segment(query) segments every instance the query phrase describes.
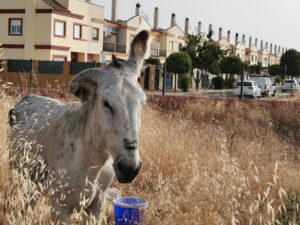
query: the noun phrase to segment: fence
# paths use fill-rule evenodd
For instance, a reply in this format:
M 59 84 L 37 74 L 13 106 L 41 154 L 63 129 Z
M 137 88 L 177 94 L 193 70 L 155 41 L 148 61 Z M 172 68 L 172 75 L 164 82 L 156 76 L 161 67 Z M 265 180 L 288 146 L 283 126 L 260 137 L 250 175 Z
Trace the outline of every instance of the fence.
M 32 70 L 32 60 L 7 60 L 7 70 L 11 72 L 31 72 Z
M 71 62 L 70 67 L 70 74 L 76 74 L 86 69 L 96 67 L 100 67 L 100 64 L 95 62 Z
M 24 79 L 29 87 L 35 87 L 42 86 L 50 84 L 57 85 L 67 85 L 71 79 L 73 79 L 75 75 L 88 68 L 99 67 L 103 66 L 99 63 L 93 62 L 64 62 L 46 61 L 24 60 L 6 60 L 6 63 L 2 65 L 5 71 L 0 73 L 0 79 L 17 84 L 18 85 L 24 84 Z M 160 89 L 161 84 L 161 75 L 156 70 L 156 66 L 151 65 L 147 67 L 139 78 L 141 86 L 148 90 L 154 90 Z
M 63 72 L 63 68 L 64 62 L 47 61 L 39 61 L 38 66 L 38 71 L 39 73 L 52 74 L 62 74 Z
M 69 62 L 47 61 L 25 60 L 14 60 L 8 59 L 5 64 L 2 65 L 4 70 L 0 75 L 3 80 L 15 83 L 16 84 L 20 84 L 24 79 L 28 80 L 29 85 L 31 88 L 33 84 L 33 80 L 38 82 L 39 85 L 50 84 L 66 84 L 78 73 L 88 68 L 97 67 L 101 67 L 101 63 L 91 62 Z

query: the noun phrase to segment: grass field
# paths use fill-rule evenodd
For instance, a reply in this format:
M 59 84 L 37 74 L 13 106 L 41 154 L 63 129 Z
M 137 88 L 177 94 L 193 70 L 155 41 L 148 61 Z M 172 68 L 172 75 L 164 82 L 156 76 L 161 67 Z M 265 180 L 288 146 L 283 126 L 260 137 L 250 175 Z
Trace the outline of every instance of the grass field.
M 113 186 L 119 188 L 124 196 L 133 195 L 143 197 L 149 200 L 150 204 L 147 211 L 148 223 L 152 225 L 233 224 L 300 224 L 300 146 L 300 101 L 259 101 L 215 100 L 202 98 L 164 97 L 150 97 L 142 115 L 142 127 L 140 135 L 141 154 L 144 166 L 142 172 L 132 185 L 121 185 L 114 181 Z M 49 218 L 49 208 L 47 204 L 47 199 L 41 197 L 38 205 L 33 209 L 21 214 L 22 207 L 28 199 L 29 193 L 37 190 L 24 177 L 16 175 L 8 167 L 7 127 L 6 123 L 8 111 L 16 99 L 1 94 L 0 122 L 1 126 L 0 135 L 0 224 L 19 224 L 46 223 Z M 8 178 L 13 175 L 13 180 Z

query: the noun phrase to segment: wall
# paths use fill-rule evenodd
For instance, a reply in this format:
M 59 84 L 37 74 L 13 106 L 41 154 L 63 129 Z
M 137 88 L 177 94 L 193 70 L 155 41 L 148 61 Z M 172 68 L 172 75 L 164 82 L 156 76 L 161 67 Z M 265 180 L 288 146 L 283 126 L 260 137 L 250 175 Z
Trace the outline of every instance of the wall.
M 9 59 L 29 59 L 52 60 L 54 54 L 57 55 L 67 55 L 67 59 L 71 60 L 71 52 L 80 52 L 86 54 L 86 55 L 80 59 L 87 60 L 87 54 L 99 55 L 102 51 L 103 35 L 103 24 L 100 22 L 91 22 L 92 18 L 96 18 L 101 22 L 104 18 L 104 7 L 77 0 L 70 0 L 70 4 L 69 7 L 74 14 L 84 15 L 83 20 L 71 17 L 48 13 L 36 13 L 34 9 L 50 9 L 50 7 L 41 0 L 6 0 L 1 2 L 1 8 L 6 9 L 25 9 L 26 14 L 22 12 L 11 14 L 0 14 L 0 26 L 3 32 L 0 33 L 0 42 L 3 44 L 11 44 L 15 45 L 14 48 L 5 48 L 4 51 L 5 57 Z M 22 36 L 12 36 L 8 35 L 8 18 L 23 18 L 23 29 Z M 54 37 L 54 20 L 56 19 L 66 21 L 66 38 Z M 82 40 L 73 40 L 73 26 L 75 22 L 83 25 L 82 31 L 83 35 Z M 99 28 L 99 40 L 97 41 L 92 40 L 92 28 Z M 69 47 L 70 49 L 66 51 L 51 50 L 49 46 L 56 46 Z M 35 49 L 35 45 L 42 45 L 44 49 Z M 97 57 L 99 62 L 99 57 Z

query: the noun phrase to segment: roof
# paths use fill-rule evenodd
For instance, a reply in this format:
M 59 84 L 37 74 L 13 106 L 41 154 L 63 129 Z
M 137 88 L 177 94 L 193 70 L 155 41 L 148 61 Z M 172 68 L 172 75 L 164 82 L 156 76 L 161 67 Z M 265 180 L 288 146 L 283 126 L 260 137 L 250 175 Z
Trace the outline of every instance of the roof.
M 62 11 L 66 11 L 69 12 L 69 10 L 55 0 L 43 0 L 44 2 L 52 8 L 56 10 Z

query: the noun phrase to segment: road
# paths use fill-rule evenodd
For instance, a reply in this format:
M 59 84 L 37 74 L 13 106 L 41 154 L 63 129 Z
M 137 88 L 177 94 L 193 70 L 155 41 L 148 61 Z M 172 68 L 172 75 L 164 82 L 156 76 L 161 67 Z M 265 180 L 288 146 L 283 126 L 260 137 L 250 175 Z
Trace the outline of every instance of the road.
M 219 98 L 232 98 L 233 96 L 233 89 L 216 90 L 214 89 L 207 89 L 205 90 L 201 89 L 196 92 L 197 91 L 193 90 L 189 92 L 182 92 L 178 90 L 177 92 L 173 92 L 172 90 L 168 90 L 165 94 L 167 95 L 178 96 L 197 97 L 201 97 L 206 96 L 204 97 Z M 290 96 L 291 93 L 290 92 L 286 93 L 283 93 L 282 90 L 282 86 L 276 86 L 276 96 L 278 97 L 282 97 L 286 96 L 286 97 Z M 157 95 L 161 95 L 163 93 L 160 91 L 145 91 L 149 94 Z M 262 98 L 265 99 L 267 98 Z
M 203 92 L 202 93 L 203 96 L 210 97 L 233 97 L 233 89 L 220 90 L 216 90 L 211 89 L 207 90 Z M 288 95 L 291 93 L 283 93 L 282 90 L 282 86 L 276 86 L 276 95 L 285 96 L 283 95 Z

